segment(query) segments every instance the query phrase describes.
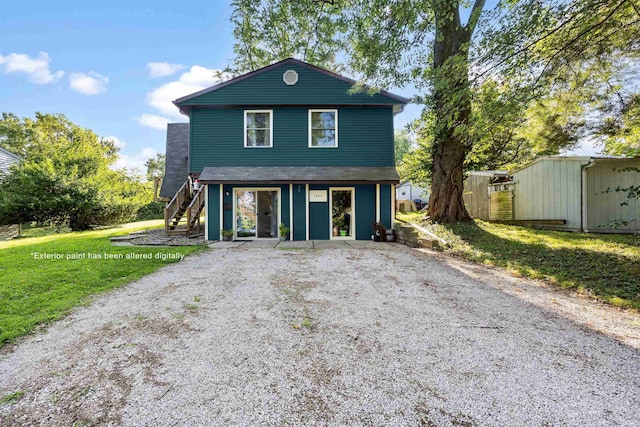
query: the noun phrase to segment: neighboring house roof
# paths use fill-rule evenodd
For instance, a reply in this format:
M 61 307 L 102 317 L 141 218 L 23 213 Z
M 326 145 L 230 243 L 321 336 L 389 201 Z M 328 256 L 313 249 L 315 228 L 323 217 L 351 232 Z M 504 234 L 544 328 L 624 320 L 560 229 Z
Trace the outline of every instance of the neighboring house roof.
M 370 182 L 383 183 L 399 183 L 399 177 L 394 167 L 282 167 L 205 167 L 198 180 L 203 183 L 222 183 L 226 182 L 241 183 L 259 183 L 263 182 L 302 183 L 317 181 L 329 183 L 366 183 Z
M 0 173 L 7 173 L 10 166 L 21 161 L 20 157 L 12 153 L 1 147 L 0 148 Z
M 400 112 L 405 104 L 410 103 L 409 99 L 382 90 L 370 95 L 364 91 L 351 93 L 356 81 L 351 79 L 293 58 L 289 58 L 192 94 L 185 96 L 174 101 L 182 113 L 189 115 L 191 106 L 233 105 L 394 105 L 394 112 Z M 285 84 L 282 74 L 276 70 L 281 68 L 293 70 L 300 75 L 298 81 L 292 85 Z M 244 85 L 238 85 L 242 82 L 248 82 Z
M 165 167 L 165 171 L 160 192 L 160 197 L 172 198 L 178 190 L 187 179 L 188 171 L 189 139 L 189 123 L 169 123 L 167 127 L 167 131 Z

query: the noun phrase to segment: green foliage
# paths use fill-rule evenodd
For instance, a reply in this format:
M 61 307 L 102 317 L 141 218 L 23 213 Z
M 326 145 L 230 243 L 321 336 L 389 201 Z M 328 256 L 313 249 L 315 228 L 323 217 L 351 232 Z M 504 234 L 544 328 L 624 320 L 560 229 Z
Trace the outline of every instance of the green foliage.
M 117 148 L 112 141 L 100 139 L 90 130 L 78 127 L 63 116 L 36 113 L 36 120 L 25 118 L 18 125 L 13 115 L 4 115 L 0 129 L 11 129 L 2 136 L 6 145 L 18 149 L 24 160 L 11 168 L 11 172 L 0 183 L 0 223 L 7 224 L 34 221 L 59 225 L 69 225 L 73 231 L 88 229 L 95 225 L 112 225 L 132 220 L 139 207 L 152 199 L 151 191 L 124 171 L 115 171 L 109 168 L 117 159 Z
M 136 220 L 143 220 L 160 219 L 164 218 L 165 202 L 159 202 L 153 201 L 139 208 L 136 214 Z
M 165 170 L 166 157 L 165 154 L 158 153 L 155 158 L 151 158 L 145 162 L 146 172 L 146 177 L 148 181 L 153 182 L 154 178 L 164 176 Z
M 290 230 L 290 228 L 286 227 L 287 226 L 283 223 L 282 222 L 279 226 L 279 233 L 281 237 L 286 237 Z
M 412 150 L 413 142 L 411 136 L 408 130 L 396 130 L 394 133 L 394 141 L 395 161 L 396 165 L 400 164 L 405 156 Z
M 616 104 L 610 105 L 604 109 L 608 115 L 597 128 L 596 133 L 602 140 L 604 144 L 604 151 L 609 154 L 614 155 L 632 157 L 640 157 L 640 92 L 630 96 L 626 99 L 621 96 Z
M 73 307 L 86 303 L 89 296 L 124 285 L 177 260 L 167 258 L 165 254 L 188 254 L 202 249 L 206 246 L 174 247 L 159 248 L 155 247 L 113 246 L 108 237 L 127 234 L 136 230 L 154 228 L 162 225 L 161 220 L 152 222 L 128 224 L 120 228 L 27 238 L 0 242 L 0 270 L 4 278 L 0 283 L 0 345 L 32 332 L 37 325 L 54 321 L 67 314 Z M 36 258 L 36 254 L 51 254 L 62 258 L 50 259 Z M 91 258 L 88 254 L 100 255 L 99 259 Z M 127 254 L 133 254 L 139 257 L 127 258 Z
M 235 74 L 242 74 L 290 57 L 296 57 L 302 60 L 330 70 L 340 71 L 341 67 L 336 61 L 336 54 L 340 49 L 341 45 L 338 40 L 338 34 L 346 28 L 340 12 L 343 2 L 306 0 L 300 1 L 278 0 L 233 0 L 231 5 L 234 9 L 231 19 L 236 40 L 234 51 L 236 55 L 233 66 L 228 70 Z

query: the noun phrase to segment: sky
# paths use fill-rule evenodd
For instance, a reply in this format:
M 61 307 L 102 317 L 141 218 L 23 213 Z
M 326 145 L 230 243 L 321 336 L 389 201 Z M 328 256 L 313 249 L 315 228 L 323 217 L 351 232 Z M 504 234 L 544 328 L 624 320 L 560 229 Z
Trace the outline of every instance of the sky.
M 191 0 L 187 7 L 180 2 L 161 2 L 148 0 L 96 2 L 61 0 L 54 2 L 37 0 L 4 2 L 0 15 L 0 112 L 10 112 L 20 117 L 33 117 L 35 112 L 64 114 L 75 124 L 92 130 L 100 136 L 114 139 L 121 149 L 117 167 L 144 169 L 144 161 L 165 150 L 166 123 L 188 121 L 170 101 L 216 84 L 214 73 L 230 64 L 233 58 L 233 29 L 229 19 L 232 11 L 228 0 Z M 418 105 L 410 105 L 394 119 L 396 128 L 400 128 L 418 116 L 421 109 Z M 410 89 L 390 88 L 393 93 L 408 97 L 414 95 Z M 575 154 L 594 154 L 593 148 L 585 147 Z

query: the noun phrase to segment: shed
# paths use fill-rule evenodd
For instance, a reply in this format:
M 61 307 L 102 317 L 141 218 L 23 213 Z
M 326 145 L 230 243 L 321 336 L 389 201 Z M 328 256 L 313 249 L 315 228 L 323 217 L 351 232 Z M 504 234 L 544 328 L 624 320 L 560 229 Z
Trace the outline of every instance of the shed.
M 501 208 L 506 200 L 510 204 L 512 196 L 511 189 L 504 183 L 510 180 L 509 174 L 505 171 L 488 170 L 490 171 L 471 171 L 465 180 L 463 197 L 465 202 L 466 207 L 471 217 L 484 220 L 505 219 L 511 219 L 511 217 L 502 217 L 504 210 Z M 494 215 L 491 215 L 492 196 L 493 197 Z M 508 194 L 500 194 L 507 190 Z M 496 187 L 496 183 L 501 185 Z
M 640 185 L 640 158 L 586 157 L 556 157 L 543 157 L 513 172 L 514 186 L 513 219 L 520 222 L 533 221 L 544 221 L 556 228 L 568 230 L 592 232 L 640 232 L 640 221 L 634 219 L 640 215 L 640 201 L 636 199 L 628 199 L 626 193 L 617 189 Z M 622 220 L 630 222 L 617 228 L 611 225 L 614 220 Z

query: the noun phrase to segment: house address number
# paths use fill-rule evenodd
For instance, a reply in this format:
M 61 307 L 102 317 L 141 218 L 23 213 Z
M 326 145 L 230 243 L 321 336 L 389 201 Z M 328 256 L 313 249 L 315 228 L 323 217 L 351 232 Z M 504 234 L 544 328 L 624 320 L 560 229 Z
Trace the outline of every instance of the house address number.
M 325 190 L 310 190 L 309 194 L 310 202 L 327 202 L 327 191 Z

